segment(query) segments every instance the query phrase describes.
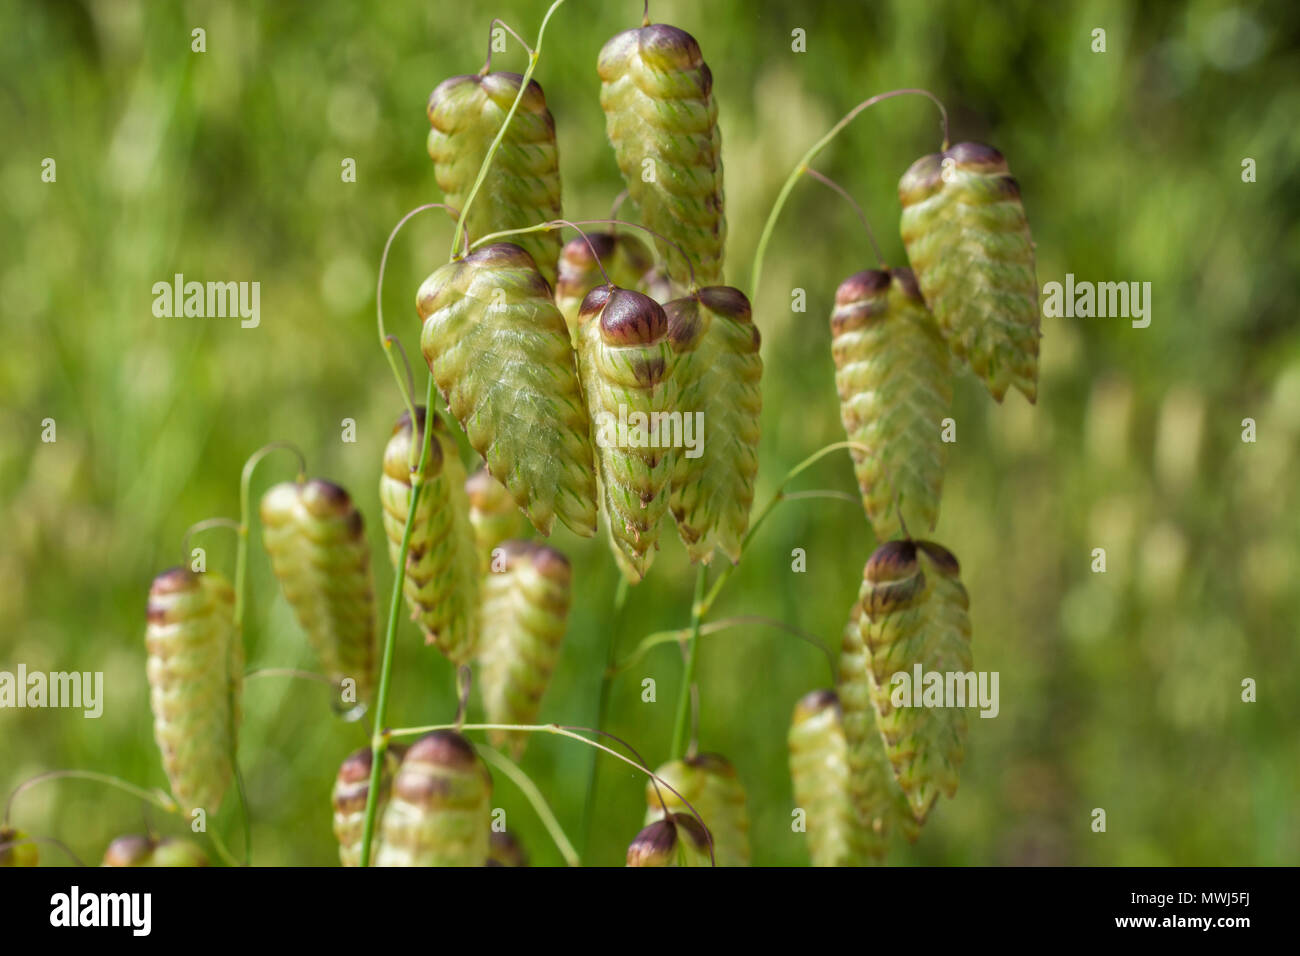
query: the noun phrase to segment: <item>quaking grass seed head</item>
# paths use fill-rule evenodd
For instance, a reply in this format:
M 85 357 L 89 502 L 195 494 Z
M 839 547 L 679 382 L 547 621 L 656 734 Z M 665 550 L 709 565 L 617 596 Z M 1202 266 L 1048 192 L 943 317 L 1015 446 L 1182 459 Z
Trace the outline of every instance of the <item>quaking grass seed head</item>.
M 9 867 L 36 867 L 39 862 L 39 852 L 37 844 L 30 841 L 26 833 L 18 829 L 7 826 L 0 826 L 0 868 Z
M 169 837 L 157 838 L 145 835 L 130 835 L 116 838 L 106 850 L 103 860 L 103 866 L 124 868 L 139 867 L 207 867 L 210 860 L 200 846 L 186 839 Z
M 334 833 L 339 844 L 341 866 L 347 867 L 360 865 L 365 810 L 369 794 L 373 755 L 370 747 L 363 747 L 350 754 L 341 764 L 332 793 Z M 376 819 L 381 821 L 389 798 L 392 778 L 406 749 L 402 743 L 394 742 L 385 750 L 384 763 L 376 805 Z M 372 846 L 372 861 L 376 849 Z

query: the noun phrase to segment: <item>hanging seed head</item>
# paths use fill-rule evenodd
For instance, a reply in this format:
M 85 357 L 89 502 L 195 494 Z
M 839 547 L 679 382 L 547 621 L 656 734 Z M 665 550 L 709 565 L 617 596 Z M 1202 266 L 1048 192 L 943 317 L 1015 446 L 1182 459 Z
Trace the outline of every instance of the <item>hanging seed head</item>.
M 339 845 L 341 866 L 352 867 L 360 865 L 365 809 L 368 798 L 372 766 L 372 751 L 368 746 L 349 754 L 340 767 L 333 791 L 333 830 Z M 383 772 L 380 779 L 380 790 L 377 800 L 376 819 L 382 821 L 384 809 L 388 802 L 392 778 L 396 771 L 405 748 L 398 744 L 393 744 L 385 751 Z
M 264 544 L 275 576 L 326 676 L 336 685 L 332 709 L 346 720 L 358 720 L 372 698 L 378 663 L 372 571 L 362 515 L 344 488 L 320 478 L 301 483 L 285 482 L 273 486 L 263 496 L 260 509 Z
M 504 831 L 493 831 L 490 836 L 490 853 L 486 866 L 515 867 L 528 867 L 528 856 L 519 842 L 511 833 Z
M 674 356 L 668 334 L 668 318 L 663 308 L 646 295 L 607 284 L 590 291 L 580 309 L 578 343 L 579 367 L 595 432 L 603 498 L 615 554 L 624 573 L 633 584 L 642 579 L 652 562 L 661 518 L 668 509 L 669 483 L 680 451 L 664 440 L 665 424 L 671 432 L 671 414 L 678 410 L 678 388 L 672 373 Z
M 653 269 L 654 261 L 652 253 L 637 237 L 628 233 L 594 232 L 572 239 L 562 249 L 555 294 L 556 304 L 564 317 L 572 338 L 576 339 L 579 311 L 583 300 L 590 291 L 606 281 L 600 269 L 602 264 L 609 281 L 620 287 L 638 289 Z
M 1032 402 L 1036 401 L 1040 327 L 1034 248 L 1016 180 L 1010 175 L 1003 155 L 991 147 L 975 143 L 960 143 L 941 153 L 921 157 L 908 170 L 899 182 L 902 237 L 921 289 L 953 354 L 967 362 L 999 403 L 1012 384 Z
M 215 813 L 233 776 L 234 733 L 239 721 L 239 699 L 242 687 L 243 649 L 234 624 L 234 589 L 217 572 L 195 573 L 180 567 L 166 571 L 153 580 L 148 600 L 145 642 L 148 654 L 147 671 L 155 735 L 173 795 L 184 811 L 200 808 Z
M 909 269 L 863 271 L 848 277 L 838 288 L 831 320 L 832 347 L 842 420 L 848 438 L 869 450 L 850 449 L 865 509 L 878 539 L 886 540 L 900 534 L 904 524 L 915 529 L 931 529 L 937 520 L 945 459 L 942 425 L 952 400 L 948 350 Z
M 691 560 L 709 563 L 716 547 L 736 564 L 748 526 L 758 465 L 757 451 L 760 435 L 762 358 L 760 333 L 752 321 L 750 302 L 739 289 L 716 285 L 667 304 L 668 336 L 675 355 L 673 375 L 678 384 L 683 437 L 692 432 L 693 442 L 679 455 L 671 483 L 670 507 Z
M 504 486 L 490 475 L 485 467 L 481 467 L 467 477 L 464 485 L 469 507 L 469 519 L 475 535 L 482 571 L 487 572 L 493 550 L 505 540 L 521 536 L 524 530 L 523 515 Z
M 552 299 L 551 291 L 528 253 L 509 242 L 486 246 L 433 272 L 421 286 L 417 301 L 423 325 L 421 347 L 439 390 L 493 476 L 504 485 L 541 535 L 549 535 L 555 515 L 578 535 L 592 536 L 596 525 L 596 491 L 590 427 L 567 327 Z
M 209 865 L 208 857 L 199 846 L 187 840 L 168 837 L 158 839 L 143 835 L 130 835 L 116 838 L 106 850 L 102 865 L 109 867 L 205 867 Z
M 554 123 L 541 86 L 531 79 L 470 210 L 466 225 L 473 238 L 562 218 L 561 185 Z M 454 76 L 440 83 L 431 93 L 427 111 L 431 126 L 427 147 L 435 166 L 436 178 L 449 206 L 462 209 L 488 151 L 520 90 L 523 77 L 516 73 L 494 72 L 483 75 Z M 518 244 L 529 252 L 549 285 L 555 285 L 560 244 L 559 231 L 550 230 L 516 237 Z
M 27 834 L 20 830 L 6 826 L 0 826 L 0 868 L 11 867 L 36 867 L 39 862 L 39 852 L 37 844 L 29 841 Z
M 453 731 L 436 731 L 418 739 L 405 754 L 393 781 L 390 799 L 383 817 L 380 845 L 376 857 L 377 866 L 482 866 L 489 854 L 492 785 L 489 771 L 466 738 Z
M 620 33 L 607 42 L 599 55 L 597 69 L 602 82 L 601 102 L 606 118 L 606 131 L 632 200 L 640 207 L 644 224 L 676 243 L 694 263 L 696 283 L 706 285 L 722 284 L 726 229 L 720 135 L 712 90 L 713 80 L 695 39 L 683 30 L 664 24 L 653 24 Z M 665 241 L 655 240 L 673 282 L 684 288 L 690 281 L 689 270 L 680 253 Z
M 791 776 L 796 806 L 805 811 L 807 840 L 812 864 L 820 867 L 864 865 L 870 854 L 859 837 L 849 787 L 848 748 L 838 696 L 831 690 L 817 690 L 806 695 L 796 704 L 788 736 Z
M 429 644 L 433 644 L 456 664 L 468 663 L 478 651 L 480 637 L 479 588 L 480 561 L 466 489 L 466 478 L 456 445 L 436 415 L 432 420 L 428 457 L 423 462 L 423 485 L 407 552 L 404 594 L 414 617 Z M 396 568 L 412 496 L 410 463 L 423 441 L 427 415 L 423 406 L 416 406 L 417 427 L 413 428 L 407 411 L 398 418 L 385 450 L 379 490 L 390 561 Z
M 648 782 L 646 788 L 647 822 L 663 817 L 665 804 L 670 812 L 693 818 L 688 802 L 703 821 L 713 839 L 715 860 L 718 866 L 748 866 L 750 862 L 749 821 L 745 792 L 734 767 L 726 758 L 717 754 L 703 753 L 664 764 L 655 773 L 681 796 L 660 785 L 657 793 L 654 781 Z
M 893 675 L 900 672 L 911 676 L 918 665 L 924 673 L 953 674 L 973 671 L 967 594 L 960 581 L 958 561 L 948 550 L 932 542 L 895 542 L 888 553 L 882 545 L 867 564 L 862 593 L 864 603 L 874 602 L 875 613 L 859 622 L 865 656 L 870 700 L 892 772 L 907 800 L 910 816 L 917 827 L 924 823 L 940 792 L 955 794 L 967 730 L 964 707 L 895 706 Z M 914 697 L 921 689 L 908 687 Z
M 690 813 L 673 813 L 650 824 L 640 831 L 628 847 L 625 865 L 633 867 L 708 866 L 712 864 L 709 854 L 709 834 Z
M 572 591 L 572 573 L 568 559 L 556 549 L 536 542 L 512 540 L 503 543 L 483 583 L 483 639 L 479 676 L 488 723 L 503 724 L 533 724 L 560 653 L 561 642 L 566 631 Z M 489 736 L 497 747 L 508 741 L 516 759 L 522 754 L 529 734 L 492 731 Z
M 839 667 L 838 692 L 849 766 L 848 791 L 853 810 L 852 850 L 877 862 L 884 860 L 888 847 L 891 830 L 895 825 L 912 841 L 920 834 L 904 795 L 895 778 L 878 729 L 872 701 L 872 681 L 869 656 L 863 640 L 861 623 L 864 618 L 860 603 L 854 605 L 843 632 Z

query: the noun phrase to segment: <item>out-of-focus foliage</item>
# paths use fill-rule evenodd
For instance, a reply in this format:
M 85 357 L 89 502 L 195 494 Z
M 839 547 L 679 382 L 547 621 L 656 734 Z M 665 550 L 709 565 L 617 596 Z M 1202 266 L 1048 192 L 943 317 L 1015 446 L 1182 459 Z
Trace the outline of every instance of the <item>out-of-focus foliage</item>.
M 937 539 L 958 554 L 971 600 L 975 667 L 1000 672 L 1000 715 L 971 720 L 957 798 L 941 802 L 915 846 L 894 838 L 899 863 L 1280 864 L 1300 858 L 1296 622 L 1300 617 L 1300 337 L 1295 329 L 1300 91 L 1295 4 L 958 3 L 651 0 L 651 15 L 695 34 L 715 79 L 727 190 L 728 281 L 746 290 L 755 239 L 780 184 L 801 152 L 861 98 L 899 86 L 927 86 L 949 105 L 954 139 L 992 143 L 1015 169 L 1036 244 L 1038 281 L 1150 281 L 1151 327 L 1116 319 L 1044 319 L 1039 402 L 994 404 L 969 374 L 958 379 Z M 143 639 L 145 599 L 153 575 L 180 560 L 183 529 L 201 517 L 236 514 L 239 467 L 250 451 L 275 438 L 299 443 L 312 471 L 358 491 L 376 488 L 383 448 L 401 404 L 374 334 L 374 280 L 385 236 L 406 209 L 440 199 L 426 148 L 425 98 L 441 79 L 480 68 L 493 15 L 533 38 L 545 6 L 538 0 L 480 3 L 7 3 L 0 12 L 0 126 L 9 132 L 0 168 L 0 499 L 0 669 L 104 671 L 106 700 L 99 720 L 72 710 L 0 710 L 0 791 L 48 768 L 108 770 L 143 786 L 166 786 L 151 732 Z M 827 319 L 839 281 L 877 263 L 850 209 L 817 183 L 801 182 L 782 216 L 753 307 L 766 365 L 757 503 L 796 461 L 841 436 Z M 755 864 L 806 863 L 805 836 L 792 832 L 786 736 L 794 701 L 832 679 L 818 653 L 775 630 L 750 627 L 705 636 L 700 650 L 701 748 L 729 755 L 748 794 Z M 322 685 L 267 676 L 247 681 L 240 745 L 258 864 L 334 864 L 330 790 L 342 759 L 366 740 L 367 726 L 334 720 Z M 835 455 L 802 476 L 797 486 L 836 488 L 856 499 L 789 501 L 764 524 L 712 615 L 770 615 L 836 643 L 873 545 L 847 455 Z M 674 533 L 618 618 L 611 609 L 618 575 L 602 535 L 585 541 L 558 527 L 550 541 L 573 559 L 575 607 L 541 720 L 591 724 L 609 638 L 623 658 L 643 634 L 686 623 L 693 576 Z M 622 184 L 600 110 L 596 55 L 609 36 L 640 23 L 641 3 L 569 0 L 553 19 L 537 73 L 556 121 L 566 214 L 603 217 Z M 903 96 L 867 111 L 817 162 L 864 203 L 891 266 L 903 266 L 896 179 L 940 139 L 932 104 Z M 14 824 L 97 860 L 114 835 L 140 829 L 140 805 L 126 794 L 74 779 L 43 784 L 14 803 Z M 654 765 L 666 761 L 682 659 L 668 644 L 614 680 L 610 724 Z M 419 361 L 415 289 L 449 254 L 451 224 L 436 211 L 414 219 L 395 243 L 384 294 L 389 327 Z M 452 667 L 402 621 L 389 724 L 450 721 L 456 709 Z M 242 330 L 237 319 L 156 319 L 151 286 L 180 272 L 189 280 L 260 281 L 261 326 Z M 260 553 L 252 552 L 249 667 L 311 667 L 311 654 Z M 593 806 L 589 863 L 619 864 L 642 819 L 644 778 L 610 759 Z M 592 752 L 559 737 L 538 737 L 522 762 L 578 839 Z M 493 797 L 536 865 L 561 861 L 518 789 L 498 775 Z M 219 529 L 200 535 L 211 568 L 231 572 L 233 536 Z M 383 546 L 379 500 L 357 492 L 375 555 Z M 294 474 L 291 457 L 271 457 L 253 493 Z M 237 802 L 229 799 L 213 823 L 236 845 Z M 525 58 L 514 41 L 493 67 L 522 71 Z M 392 584 L 387 561 L 374 560 L 380 595 Z M 1242 679 L 1258 681 L 1258 703 L 1241 703 Z M 40 182 L 43 158 L 57 160 L 57 183 Z M 1094 807 L 1108 811 L 1106 834 L 1089 829 Z M 152 814 L 151 824 L 176 835 L 184 823 Z M 57 421 L 57 443 L 39 441 L 44 418 Z M 207 53 L 191 53 L 193 28 L 205 28 Z M 1106 573 L 1091 572 L 1093 548 L 1106 548 Z M 791 52 L 792 30 L 806 30 L 807 53 Z M 791 571 L 792 549 L 806 549 L 807 572 Z M 355 419 L 357 442 L 341 442 L 343 418 Z M 357 182 L 341 182 L 343 159 L 356 160 Z M 807 312 L 791 312 L 793 289 L 806 290 Z M 1245 157 L 1257 163 L 1257 183 L 1241 182 Z M 1242 443 L 1243 418 L 1255 420 L 1258 441 Z M 642 702 L 643 679 L 655 679 L 657 703 Z M 1091 52 L 1095 28 L 1106 29 L 1106 53 Z

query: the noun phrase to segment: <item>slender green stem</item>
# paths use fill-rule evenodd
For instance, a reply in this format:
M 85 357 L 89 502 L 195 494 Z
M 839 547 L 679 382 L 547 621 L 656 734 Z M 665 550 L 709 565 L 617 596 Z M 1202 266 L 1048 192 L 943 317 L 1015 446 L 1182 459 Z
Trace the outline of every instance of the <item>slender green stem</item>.
M 159 791 L 149 791 L 113 775 L 92 771 L 72 769 L 50 771 L 40 774 L 21 783 L 12 791 L 5 806 L 4 823 L 9 824 L 14 800 L 22 793 L 43 782 L 56 779 L 87 779 L 108 785 L 127 792 L 167 813 L 179 813 L 181 809 L 170 796 Z
M 691 691 L 695 679 L 696 663 L 702 615 L 702 603 L 707 577 L 707 565 L 701 564 L 697 570 L 691 613 L 691 624 L 686 646 L 686 661 L 678 699 L 671 751 L 672 759 L 678 759 L 683 755 L 686 744 L 686 737 Z
M 408 512 L 396 561 L 394 579 L 390 599 L 379 685 L 373 719 L 371 744 L 372 758 L 371 777 L 365 811 L 360 866 L 369 866 L 379 791 L 384 760 L 390 737 L 384 729 L 395 646 L 395 636 L 401 613 L 401 607 L 409 549 L 424 480 L 424 465 L 428 460 L 433 423 L 428 419 L 434 398 L 434 381 L 430 375 L 426 390 L 426 418 L 418 461 L 420 466 L 412 470 Z M 417 421 L 413 419 L 412 428 L 418 427 Z
M 755 253 L 751 275 L 750 300 L 755 302 L 761 281 L 764 257 L 778 218 L 796 182 L 807 172 L 812 161 L 856 116 L 868 108 L 884 100 L 901 95 L 912 94 L 928 97 L 938 106 L 941 114 L 944 132 L 942 149 L 947 150 L 949 141 L 947 113 L 941 102 L 927 90 L 910 88 L 891 91 L 873 96 L 854 107 L 803 155 L 783 184 L 761 233 Z
M 862 207 L 846 189 L 834 180 L 810 167 L 804 170 L 805 174 L 827 186 L 843 198 L 854 210 L 868 237 L 869 242 L 874 252 L 881 270 L 887 269 L 888 267 L 871 225 Z
M 614 673 L 610 670 L 615 659 L 618 630 L 630 588 L 627 578 L 620 573 L 613 601 L 613 612 L 606 645 L 606 665 L 602 675 L 599 691 L 595 728 L 601 732 L 606 727 Z M 600 763 L 593 752 L 584 801 L 583 830 L 583 853 L 589 849 L 594 815 L 594 803 L 598 787 Z
M 777 490 L 750 526 L 742 542 L 742 554 L 759 529 L 779 503 L 789 497 L 784 490 L 793 479 L 822 458 L 835 451 L 847 448 L 869 453 L 869 449 L 860 443 L 849 441 L 842 441 L 829 444 L 818 450 L 791 469 L 782 480 Z M 728 564 L 724 567 L 703 601 L 702 616 L 706 615 L 713 605 L 726 582 L 734 572 L 737 565 Z M 806 496 L 811 493 L 800 493 Z
M 225 528 L 233 531 L 238 535 L 241 527 L 240 523 L 233 519 L 225 517 L 212 517 L 192 524 L 183 535 L 182 546 L 183 563 L 189 565 L 191 560 L 189 544 L 193 535 L 214 528 Z
M 552 16 L 565 0 L 554 0 L 544 17 L 538 33 L 536 44 L 528 53 L 528 64 L 521 79 L 519 91 L 511 105 L 491 145 L 460 211 L 453 237 L 449 258 L 455 260 L 461 241 L 469 211 L 490 169 L 491 163 L 528 88 L 540 56 L 546 28 Z
M 240 517 L 236 558 L 235 597 L 235 640 L 243 646 L 245 631 L 245 619 L 247 603 L 247 576 L 251 505 L 251 482 L 257 466 L 263 458 L 277 450 L 287 450 L 296 456 L 299 466 L 298 481 L 305 480 L 306 466 L 305 457 L 296 446 L 288 442 L 276 441 L 259 448 L 248 458 L 241 472 L 240 491 Z M 231 761 L 240 805 L 245 847 L 245 862 L 251 865 L 251 826 L 243 778 L 238 763 L 234 697 L 235 693 L 235 679 L 233 673 L 228 687 L 227 726 Z
M 815 647 L 825 656 L 834 675 L 834 660 L 828 647 L 815 636 L 799 628 L 782 621 L 757 615 L 743 615 L 721 619 L 700 625 L 699 637 L 708 636 L 740 626 L 754 624 L 767 626 L 784 631 Z M 643 638 L 631 655 L 611 668 L 614 675 L 621 674 L 635 665 L 653 648 L 669 643 L 680 642 L 690 634 L 690 629 L 683 629 L 654 632 Z
M 573 867 L 581 867 L 580 857 L 567 837 L 546 800 L 532 779 L 516 764 L 504 755 L 490 747 L 483 747 L 478 749 L 479 754 L 489 763 L 495 766 L 513 781 L 529 801 L 548 831 L 568 866 Z

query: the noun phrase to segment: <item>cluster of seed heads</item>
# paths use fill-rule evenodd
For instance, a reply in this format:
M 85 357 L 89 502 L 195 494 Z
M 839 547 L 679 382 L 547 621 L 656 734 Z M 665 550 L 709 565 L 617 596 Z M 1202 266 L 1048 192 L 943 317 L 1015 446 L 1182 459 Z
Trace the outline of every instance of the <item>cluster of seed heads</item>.
M 535 80 L 489 69 L 440 82 L 428 101 L 428 150 L 438 184 L 471 237 L 518 234 L 462 251 L 429 275 L 417 292 L 422 348 L 431 379 L 483 466 L 467 477 L 451 432 L 436 414 L 414 403 L 397 419 L 378 470 L 383 526 L 412 617 L 427 643 L 458 665 L 473 669 L 491 723 L 519 725 L 535 722 L 559 655 L 575 590 L 568 558 L 524 533 L 550 534 L 556 519 L 580 536 L 595 535 L 603 514 L 614 559 L 630 584 L 647 576 L 669 513 L 692 562 L 740 561 L 756 480 L 763 363 L 750 300 L 724 280 L 726 224 L 720 139 L 712 75 L 692 35 L 648 20 L 608 41 L 598 56 L 599 97 L 616 162 L 656 250 L 623 228 L 560 241 L 562 208 L 555 121 Z M 844 632 L 836 690 L 816 690 L 797 702 L 788 738 L 794 795 L 805 816 L 814 865 L 858 865 L 883 859 L 893 829 L 914 840 L 939 796 L 955 793 L 967 729 L 961 710 L 925 711 L 893 706 L 889 675 L 913 668 L 962 672 L 971 669 L 969 605 L 956 558 L 940 544 L 910 538 L 908 527 L 930 532 L 937 522 L 945 463 L 939 425 L 951 406 L 953 361 L 967 364 L 999 403 L 1011 385 L 1035 401 L 1039 334 L 1033 248 L 1018 189 L 1000 152 L 980 144 L 943 149 L 915 162 L 899 183 L 902 235 L 911 267 L 855 272 L 837 290 L 830 331 L 836 386 L 866 515 L 878 539 Z M 357 750 L 339 768 L 333 792 L 334 830 L 344 866 L 521 866 L 527 859 L 516 839 L 491 827 L 492 775 L 473 744 L 457 730 L 438 730 L 410 744 Z M 235 776 L 244 652 L 234 590 L 219 573 L 175 568 L 156 577 L 149 594 L 146 639 L 155 734 L 176 805 L 215 813 Z M 361 510 L 348 492 L 328 480 L 299 478 L 267 490 L 259 510 L 269 564 L 345 719 L 365 713 L 381 683 L 373 581 Z M 730 760 L 691 752 L 660 767 L 647 787 L 645 826 L 627 849 L 628 866 L 749 865 L 748 799 Z M 653 422 L 701 414 L 710 432 L 698 457 L 671 444 L 598 441 L 598 424 L 612 417 Z M 103 860 L 111 866 L 205 865 L 208 857 L 195 843 L 149 835 L 114 840 Z M 0 865 L 35 865 L 36 849 L 20 830 L 0 829 Z M 520 754 L 527 735 L 495 731 L 491 742 Z

